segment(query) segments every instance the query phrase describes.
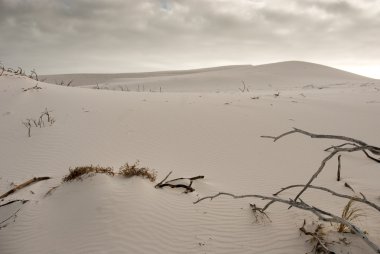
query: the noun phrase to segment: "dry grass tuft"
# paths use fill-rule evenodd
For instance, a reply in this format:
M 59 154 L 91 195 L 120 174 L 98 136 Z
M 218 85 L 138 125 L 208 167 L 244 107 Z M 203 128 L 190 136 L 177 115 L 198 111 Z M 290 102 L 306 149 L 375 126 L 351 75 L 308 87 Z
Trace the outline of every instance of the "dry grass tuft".
M 82 180 L 82 176 L 84 175 L 91 174 L 105 174 L 113 176 L 116 173 L 114 173 L 112 168 L 108 167 L 92 166 L 83 166 L 77 167 L 73 169 L 69 169 L 70 173 L 63 178 L 62 181 L 64 182 L 68 182 L 72 181 L 76 179 L 78 180 Z
M 351 222 L 360 217 L 364 216 L 364 214 L 360 212 L 362 211 L 361 209 L 354 206 L 353 205 L 354 201 L 355 202 L 352 198 L 346 205 L 343 210 L 342 213 L 342 218 L 347 221 Z M 343 233 L 347 233 L 351 232 L 349 228 L 345 225 L 343 224 L 339 224 L 337 230 L 338 232 Z
M 128 178 L 134 176 L 138 176 L 149 179 L 152 183 L 153 182 L 156 180 L 157 172 L 148 168 L 143 167 L 139 167 L 138 162 L 134 163 L 136 164 L 130 165 L 127 163 L 121 167 L 120 166 L 119 174 L 123 176 Z

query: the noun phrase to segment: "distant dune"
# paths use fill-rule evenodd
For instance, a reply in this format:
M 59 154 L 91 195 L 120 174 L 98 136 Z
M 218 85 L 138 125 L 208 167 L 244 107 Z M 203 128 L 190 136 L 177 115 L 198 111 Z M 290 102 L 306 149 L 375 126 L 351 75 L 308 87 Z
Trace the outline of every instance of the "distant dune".
M 376 80 L 319 64 L 297 61 L 282 62 L 255 66 L 249 65 L 240 65 L 209 68 L 191 70 L 136 73 L 102 74 L 76 74 L 46 75 L 41 77 L 50 83 L 59 83 L 62 81 L 67 83 L 72 79 L 72 86 L 78 86 L 99 87 L 103 89 L 139 91 L 157 91 L 161 90 L 175 92 L 206 92 L 229 91 L 239 91 L 239 88 L 243 88 L 243 81 L 248 89 L 284 89 L 305 86 L 325 86 L 349 84 L 359 84 L 376 81 Z

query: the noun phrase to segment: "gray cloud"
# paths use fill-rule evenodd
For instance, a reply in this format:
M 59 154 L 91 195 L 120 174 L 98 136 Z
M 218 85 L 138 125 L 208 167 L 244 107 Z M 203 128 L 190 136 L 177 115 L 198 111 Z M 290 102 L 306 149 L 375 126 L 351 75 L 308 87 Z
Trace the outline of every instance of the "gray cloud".
M 0 0 L 0 59 L 5 65 L 16 66 L 21 65 L 29 69 L 34 68 L 44 73 L 87 72 L 122 72 L 190 68 L 215 65 L 248 63 L 255 64 L 293 59 L 317 62 L 336 66 L 365 64 L 380 67 L 380 49 L 376 46 L 380 44 L 380 0 L 291 0 L 287 1 L 279 0 L 191 0 L 74 0 Z

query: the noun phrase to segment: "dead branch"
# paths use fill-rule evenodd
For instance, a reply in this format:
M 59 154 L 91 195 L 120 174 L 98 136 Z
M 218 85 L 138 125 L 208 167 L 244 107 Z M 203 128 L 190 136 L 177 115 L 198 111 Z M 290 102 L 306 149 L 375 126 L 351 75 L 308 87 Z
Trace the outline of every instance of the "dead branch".
M 220 192 L 214 195 L 201 198 L 194 202 L 194 205 L 204 200 L 209 199 L 211 200 L 217 197 L 222 196 L 228 196 L 232 197 L 236 199 L 247 198 L 258 198 L 264 200 L 268 200 L 281 203 L 290 205 L 290 206 L 298 208 L 302 210 L 308 211 L 316 215 L 320 220 L 332 223 L 343 224 L 347 226 L 353 233 L 357 235 L 370 247 L 377 253 L 380 253 L 380 247 L 379 247 L 367 237 L 365 233 L 360 228 L 346 220 L 345 220 L 340 217 L 328 212 L 307 204 L 301 200 L 299 201 L 293 200 L 291 199 L 287 200 L 275 197 L 271 197 L 260 195 L 253 194 L 251 195 L 236 195 L 229 193 L 224 192 Z
M 172 171 L 168 173 L 168 174 L 164 179 L 157 184 L 156 183 L 155 188 L 171 187 L 172 188 L 183 188 L 185 189 L 185 193 L 192 192 L 195 190 L 192 186 L 193 181 L 204 178 L 204 176 L 197 176 L 189 178 L 178 178 L 166 181 L 170 175 L 171 175 Z M 188 180 L 190 181 L 188 185 L 184 184 L 174 184 L 172 183 L 179 180 Z
M 293 130 L 284 133 L 278 136 L 260 136 L 263 138 L 269 138 L 274 140 L 274 142 L 275 142 L 281 138 L 294 133 L 298 133 L 303 134 L 310 137 L 310 138 L 331 139 L 341 140 L 346 141 L 351 143 L 355 143 L 361 146 L 367 147 L 367 149 L 371 151 L 373 154 L 380 155 L 380 147 L 372 146 L 367 145 L 366 143 L 360 140 L 344 136 L 336 135 L 315 134 L 297 128 L 293 128 Z M 335 146 L 331 148 L 339 148 Z
M 2 199 L 14 193 L 19 190 L 24 188 L 34 183 L 41 181 L 50 179 L 50 177 L 35 177 L 31 179 L 19 185 L 18 185 L 12 189 L 0 196 L 0 199 Z
M 360 146 L 354 143 L 346 143 L 336 146 L 332 146 L 324 150 L 325 151 L 329 151 L 336 148 L 340 148 L 345 146 L 350 145 L 354 147 L 360 147 Z M 365 150 L 367 149 L 362 149 L 363 152 L 367 157 L 368 158 L 379 163 L 380 163 L 380 159 L 378 159 L 368 154 L 369 153 Z M 375 150 L 370 151 L 375 154 L 379 154 L 378 153 L 376 149 L 377 149 L 377 147 L 369 146 L 368 145 L 369 149 L 373 148 Z
M 312 237 L 310 240 L 314 240 L 318 242 L 317 243 L 313 249 L 315 250 L 315 253 L 323 253 L 330 254 L 334 254 L 336 253 L 328 249 L 327 244 L 321 235 L 321 233 L 319 232 L 322 228 L 322 226 L 318 225 L 314 232 L 307 231 L 305 228 L 306 222 L 306 220 L 304 220 L 304 222 L 301 228 L 298 229 L 306 235 L 308 235 Z
M 0 207 L 6 206 L 16 202 L 22 202 L 22 204 L 23 204 L 29 201 L 30 200 L 12 200 L 4 204 L 1 204 Z
M 299 133 L 303 134 L 312 138 L 333 139 L 342 140 L 352 143 L 352 147 L 343 147 L 348 144 L 346 143 L 339 146 L 333 146 L 325 150 L 333 150 L 328 156 L 323 159 L 318 169 L 312 176 L 303 188 L 297 195 L 294 200 L 296 200 L 306 191 L 308 187 L 313 181 L 321 172 L 324 168 L 327 162 L 337 154 L 341 152 L 351 152 L 362 151 L 371 159 L 380 162 L 380 161 L 375 158 L 371 157 L 366 151 L 367 150 L 374 154 L 380 154 L 380 148 L 374 146 L 368 145 L 364 142 L 360 140 L 344 136 L 332 135 L 316 134 L 304 131 L 304 130 L 293 128 L 293 130 L 289 131 L 278 136 L 260 136 L 266 138 L 270 138 L 274 140 L 274 142 L 281 138 L 294 133 Z
M 356 202 L 360 202 L 372 207 L 380 212 L 380 206 L 370 201 L 362 194 L 362 198 L 356 196 L 352 196 L 338 193 L 334 191 L 324 187 L 310 185 L 308 188 L 321 190 L 332 194 L 332 195 L 343 198 L 356 201 Z M 293 188 L 303 187 L 306 185 L 297 184 L 299 185 L 292 185 L 282 188 L 281 189 L 281 190 L 273 194 L 275 196 L 279 196 L 277 195 L 284 191 Z

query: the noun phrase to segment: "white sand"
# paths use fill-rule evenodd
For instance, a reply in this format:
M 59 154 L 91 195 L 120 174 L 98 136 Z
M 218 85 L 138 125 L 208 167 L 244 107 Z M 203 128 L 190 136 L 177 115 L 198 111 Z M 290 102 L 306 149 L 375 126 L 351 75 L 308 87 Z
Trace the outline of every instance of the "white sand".
M 35 184 L 8 197 L 1 203 L 15 199 L 28 199 L 32 201 L 23 205 L 16 219 L 0 231 L 0 253 L 264 253 L 306 253 L 312 248 L 298 230 L 305 218 L 310 222 L 317 219 L 308 213 L 276 204 L 268 210 L 273 223 L 256 224 L 248 202 L 262 206 L 265 202 L 258 200 L 235 200 L 224 198 L 192 205 L 197 198 L 223 191 L 239 194 L 250 193 L 270 195 L 285 185 L 305 183 L 326 155 L 323 149 L 338 142 L 326 140 L 315 140 L 299 135 L 290 136 L 275 143 L 259 135 L 276 135 L 296 127 L 313 132 L 351 136 L 375 145 L 380 145 L 380 82 L 318 66 L 310 70 L 310 64 L 296 62 L 278 64 L 275 68 L 244 66 L 199 71 L 177 75 L 156 77 L 152 74 L 135 80 L 127 78 L 117 79 L 109 83 L 110 89 L 124 82 L 129 85 L 145 80 L 146 92 L 126 92 L 64 87 L 34 81 L 27 78 L 8 75 L 0 77 L 0 194 L 11 189 L 10 183 L 20 183 L 34 176 L 50 176 L 54 179 Z M 177 189 L 155 189 L 153 183 L 141 178 L 128 179 L 99 175 L 80 182 L 65 183 L 50 196 L 43 197 L 48 190 L 59 183 L 70 167 L 92 164 L 117 168 L 126 162 L 134 163 L 138 159 L 141 165 L 156 169 L 160 181 L 169 171 L 174 170 L 173 177 L 188 177 L 205 174 L 205 179 L 194 182 L 195 192 L 186 195 Z M 360 153 L 342 155 L 342 182 L 335 182 L 336 159 L 330 162 L 315 183 L 343 193 L 352 194 L 342 185 L 346 182 L 375 202 L 380 204 L 379 165 L 367 159 Z M 380 215 L 375 210 L 359 205 L 365 213 L 356 223 L 368 232 L 371 239 L 380 245 Z M 310 203 L 339 214 L 346 202 L 321 192 L 309 191 L 302 197 Z M 32 128 L 32 137 L 28 138 L 26 128 L 20 123 L 25 119 L 39 116 L 46 106 L 57 121 L 51 126 L 43 128 Z M 331 247 L 339 253 L 372 253 L 371 249 L 354 236 L 346 235 L 352 243 L 348 246 L 337 244 Z M 19 208 L 19 203 L 0 210 L 0 221 Z M 168 84 L 162 93 L 147 92 L 150 85 L 162 83 Z M 241 76 L 249 86 L 250 93 L 239 92 Z M 32 87 L 37 83 L 42 89 L 23 92 L 22 88 Z M 295 191 L 284 192 L 283 197 L 291 196 Z M 272 95 L 278 91 L 281 95 L 276 98 Z M 332 232 L 327 237 L 339 237 Z M 258 68 L 266 75 L 260 77 Z M 261 98 L 252 100 L 253 95 Z

